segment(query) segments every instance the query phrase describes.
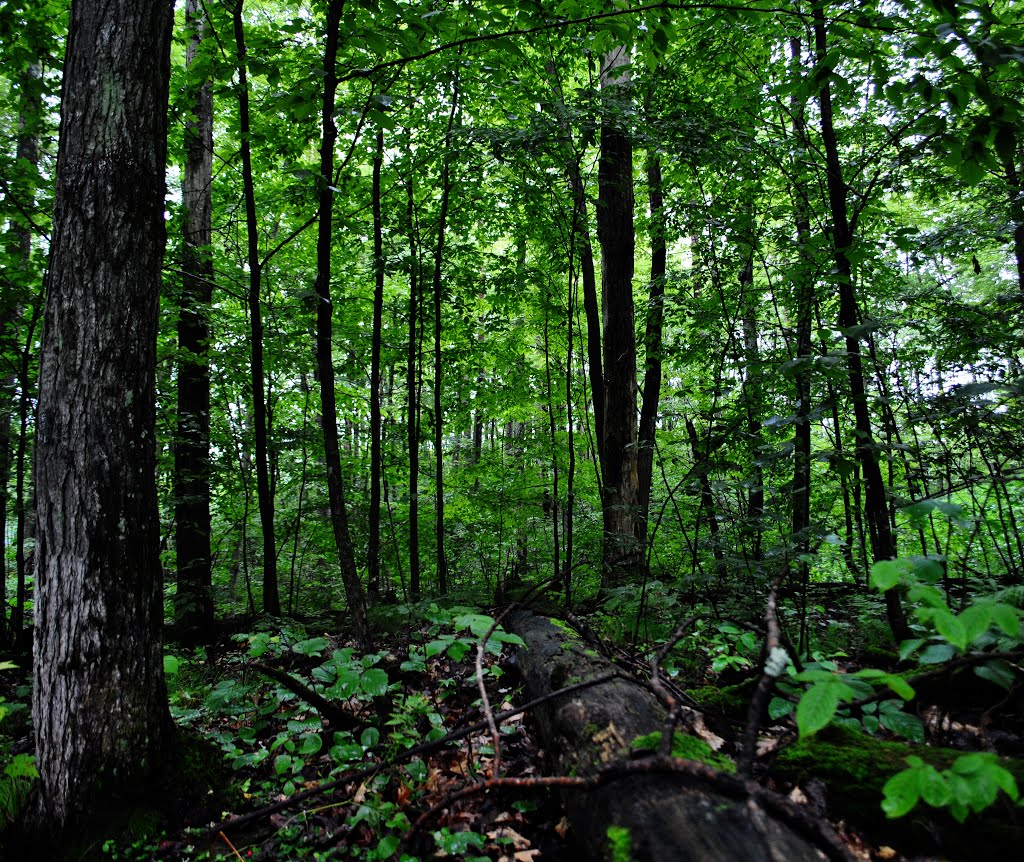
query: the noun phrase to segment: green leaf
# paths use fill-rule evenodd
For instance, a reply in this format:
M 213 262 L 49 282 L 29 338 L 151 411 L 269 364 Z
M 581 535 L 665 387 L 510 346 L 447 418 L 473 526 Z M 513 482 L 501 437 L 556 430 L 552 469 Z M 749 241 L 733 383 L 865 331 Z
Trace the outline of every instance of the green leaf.
M 1018 637 L 1020 634 L 1020 626 L 1019 613 L 1017 609 L 1011 605 L 1003 603 L 994 603 L 991 607 L 992 622 L 1001 630 L 1010 637 Z
M 981 635 L 989 629 L 992 619 L 992 605 L 987 603 L 976 603 L 966 608 L 957 617 L 963 627 L 967 644 L 972 643 Z
M 888 780 L 883 787 L 884 798 L 881 806 L 887 817 L 891 819 L 902 817 L 911 811 L 917 804 L 920 798 L 920 794 L 917 770 L 912 768 L 901 771 Z
M 794 706 L 792 702 L 784 698 L 778 697 L 773 697 L 769 703 L 768 708 L 769 717 L 773 720 L 777 720 L 791 714 L 794 710 Z
M 800 737 L 803 738 L 812 735 L 829 724 L 834 716 L 840 700 L 850 697 L 850 687 L 834 679 L 832 681 L 815 684 L 804 693 L 797 706 L 796 719 Z
M 994 659 L 986 663 L 975 667 L 974 672 L 977 676 L 993 683 L 1008 691 L 1012 688 L 1016 677 L 1012 666 L 1003 659 Z
M 951 801 L 952 796 L 951 789 L 945 778 L 931 764 L 926 764 L 917 770 L 919 794 L 926 803 L 933 807 L 943 807 Z
M 374 727 L 367 727 L 362 731 L 360 738 L 360 742 L 363 747 L 367 749 L 372 748 L 377 745 L 380 739 L 380 733 L 378 729 Z
M 298 754 L 303 755 L 310 755 L 318 753 L 321 749 L 323 744 L 323 739 L 317 734 L 311 733 L 303 736 L 298 750 Z
M 871 565 L 870 574 L 871 585 L 882 593 L 898 585 L 906 568 L 897 560 L 882 560 Z
M 893 733 L 910 741 L 923 743 L 925 739 L 924 727 L 920 719 L 916 716 L 896 709 L 891 711 L 881 711 L 879 717 L 881 725 Z
M 387 673 L 379 668 L 369 668 L 364 671 L 360 677 L 359 684 L 363 692 L 372 697 L 383 696 L 387 691 L 389 682 Z
M 899 657 L 900 661 L 905 661 L 925 643 L 925 639 L 921 638 L 914 638 L 901 641 L 899 652 Z
M 391 834 L 382 838 L 378 844 L 374 852 L 375 858 L 380 860 L 392 858 L 398 850 L 401 840 L 399 836 Z
M 919 661 L 922 664 L 939 664 L 947 661 L 954 657 L 956 653 L 956 649 L 952 644 L 946 643 L 935 643 L 928 646 L 920 656 Z
M 937 632 L 950 643 L 962 650 L 966 648 L 968 641 L 965 628 L 961 621 L 950 612 L 942 609 L 936 609 L 933 619 Z
M 302 655 L 311 656 L 319 656 L 331 645 L 326 637 L 318 637 L 301 641 L 293 645 L 292 651 Z
M 176 657 L 172 655 L 165 655 L 163 659 L 164 673 L 168 676 L 173 676 L 178 673 L 180 666 L 180 660 Z
M 451 644 L 455 637 L 450 635 L 430 641 L 425 647 L 425 654 L 427 658 L 433 657 L 445 651 Z

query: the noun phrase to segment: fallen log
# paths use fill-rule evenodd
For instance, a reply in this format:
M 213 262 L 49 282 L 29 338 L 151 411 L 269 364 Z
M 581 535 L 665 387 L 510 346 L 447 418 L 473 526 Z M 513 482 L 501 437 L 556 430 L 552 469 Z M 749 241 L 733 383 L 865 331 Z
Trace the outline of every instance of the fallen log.
M 703 764 L 677 770 L 666 769 L 665 758 L 651 757 L 651 769 L 636 768 L 633 740 L 663 729 L 667 713 L 652 692 L 629 680 L 619 678 L 548 702 L 532 712 L 556 772 L 562 775 L 604 777 L 592 790 L 568 789 L 562 794 L 566 812 L 589 859 L 600 860 L 628 858 L 651 862 L 819 862 L 824 858 L 851 858 L 830 830 L 781 798 L 735 776 L 721 775 Z M 510 613 L 505 626 L 525 641 L 514 659 L 532 698 L 608 671 L 611 664 L 567 629 L 528 611 Z M 617 770 L 615 764 L 626 762 L 633 768 Z

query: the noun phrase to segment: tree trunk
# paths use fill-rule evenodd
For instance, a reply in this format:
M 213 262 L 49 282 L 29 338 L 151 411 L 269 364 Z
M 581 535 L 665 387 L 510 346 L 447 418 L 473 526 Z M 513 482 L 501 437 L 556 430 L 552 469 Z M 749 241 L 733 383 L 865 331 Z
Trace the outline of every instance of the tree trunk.
M 419 542 L 419 449 L 420 427 L 419 369 L 421 356 L 420 343 L 422 328 L 419 324 L 421 309 L 419 266 L 419 247 L 416 240 L 415 221 L 415 201 L 414 190 L 411 177 L 407 182 L 407 214 L 410 250 L 409 296 L 408 311 L 408 339 L 406 381 L 407 409 L 407 438 L 409 465 L 409 529 L 408 546 L 410 570 L 410 594 L 413 602 L 420 598 L 421 580 Z
M 169 60 L 173 5 L 169 0 L 80 0 L 72 5 L 64 78 L 53 234 L 41 363 L 37 465 L 38 534 L 33 712 L 40 783 L 32 820 L 46 840 L 58 840 L 158 788 L 161 769 L 173 747 L 174 731 L 168 712 L 161 642 L 163 616 L 156 483 L 155 408 L 156 343 L 162 256 L 165 238 L 164 209 Z
M 666 229 L 660 157 L 655 153 L 649 155 L 647 169 L 651 226 L 651 261 L 644 358 L 645 367 L 638 435 L 639 448 L 638 455 L 638 539 L 642 548 L 646 545 L 649 508 L 652 487 L 656 424 L 660 400 L 662 377 L 662 333 L 664 317 L 665 283 L 667 264 Z
M 322 429 L 324 440 L 328 493 L 333 533 L 349 610 L 356 634 L 365 650 L 372 650 L 372 640 L 366 613 L 365 596 L 356 566 L 354 549 L 349 528 L 340 459 L 333 351 L 333 308 L 330 289 L 334 194 L 333 190 L 334 152 L 337 130 L 334 122 L 335 94 L 338 83 L 336 65 L 340 20 L 345 0 L 331 0 L 327 11 L 322 128 L 319 193 L 319 216 L 317 246 L 317 275 L 314 289 L 317 295 L 316 346 L 317 376 L 320 385 Z
M 603 472 L 604 484 L 603 514 L 604 530 L 602 584 L 610 587 L 627 581 L 639 571 L 642 555 L 636 535 L 638 498 L 636 388 L 637 366 L 632 282 L 635 244 L 633 204 L 632 146 L 619 114 L 629 89 L 628 53 L 620 47 L 603 58 L 601 83 L 606 105 L 602 118 L 599 169 L 598 233 L 602 251 L 604 397 Z
M 847 188 L 843 175 L 834 124 L 830 85 L 826 76 L 818 94 L 822 139 L 826 158 L 828 199 L 833 226 L 832 235 L 835 272 L 839 293 L 839 325 L 845 335 L 848 375 L 857 435 L 856 455 L 864 474 L 864 517 L 868 524 L 873 558 L 876 562 L 891 559 L 896 555 L 895 539 L 889 523 L 884 482 L 878 461 L 866 395 L 859 336 L 855 333 L 859 320 L 851 264 L 848 253 L 854 238 L 847 205 Z M 886 616 L 894 638 L 898 642 L 910 637 L 910 630 L 897 591 L 890 590 L 885 593 Z M 827 55 L 827 35 L 822 0 L 815 0 L 813 7 L 813 22 L 817 63 L 825 63 Z
M 620 859 L 621 842 L 614 852 L 610 835 L 618 834 L 620 842 L 628 841 L 629 858 L 655 862 L 774 862 L 783 858 L 791 862 L 820 862 L 821 857 L 811 844 L 774 818 L 759 802 L 740 794 L 731 798 L 700 780 L 685 780 L 666 771 L 635 769 L 587 791 L 571 788 L 562 794 L 568 816 L 589 860 Z M 546 748 L 551 754 L 558 774 L 587 778 L 620 759 L 628 762 L 633 754 L 631 743 L 637 738 L 665 728 L 665 709 L 647 689 L 620 678 L 551 700 L 533 711 Z M 551 695 L 568 681 L 592 678 L 608 671 L 612 666 L 559 625 L 521 610 L 510 616 L 508 627 L 527 644 L 516 656 L 530 698 Z
M 253 406 L 255 464 L 257 479 L 257 492 L 263 542 L 263 609 L 267 614 L 280 615 L 281 610 L 277 573 L 277 553 L 275 528 L 274 495 L 271 484 L 268 451 L 268 414 L 265 384 L 261 290 L 262 263 L 259 252 L 258 227 L 250 143 L 250 118 L 245 35 L 242 15 L 244 0 L 237 0 L 233 13 L 234 34 L 236 40 L 242 169 L 246 217 L 247 249 L 247 262 L 249 269 L 249 287 L 247 299 L 250 321 L 250 376 Z
M 434 258 L 433 283 L 434 341 L 433 345 L 434 373 L 433 399 L 435 475 L 435 547 L 437 584 L 439 593 L 444 596 L 448 590 L 448 565 L 445 546 L 445 519 L 443 441 L 443 376 L 442 355 L 443 297 L 442 272 L 451 189 L 450 177 L 452 132 L 456 119 L 459 102 L 459 84 L 457 78 L 453 86 L 452 102 L 443 143 L 440 209 Z
M 195 90 L 185 133 L 185 160 L 182 195 L 185 212 L 183 264 L 184 272 L 178 325 L 179 363 L 177 382 L 178 418 L 174 473 L 175 495 L 175 540 L 177 567 L 177 589 L 174 606 L 178 637 L 191 642 L 205 642 L 212 630 L 214 619 L 211 566 L 210 459 L 209 307 L 212 296 L 213 263 L 211 250 L 213 114 L 213 99 L 208 79 Z M 199 0 L 187 0 L 185 14 L 190 35 L 186 53 L 186 65 L 191 67 L 204 38 L 205 14 Z
M 368 555 L 368 582 L 372 590 L 380 591 L 380 520 L 382 471 L 381 438 L 381 353 L 384 283 L 385 277 L 381 204 L 381 175 L 384 147 L 384 129 L 378 129 L 373 163 L 372 186 L 372 200 L 374 243 L 374 288 L 371 356 L 370 393 L 370 501 Z
M 8 517 L 10 509 L 9 484 L 12 462 L 15 467 L 16 491 L 15 495 L 16 537 L 23 537 L 25 517 L 25 460 L 32 385 L 29 376 L 34 349 L 35 332 L 44 299 L 31 263 L 32 233 L 29 225 L 12 220 L 6 238 L 7 251 L 10 260 L 20 263 L 20 267 L 10 266 L 4 280 L 15 285 L 15 289 L 7 287 L 0 302 L 0 352 L 8 356 L 21 355 L 16 372 L 13 359 L 0 384 L 0 548 L 4 549 L 0 565 L 0 644 L 5 643 L 10 633 L 12 641 L 19 633 L 23 616 L 23 602 L 16 601 L 9 632 L 6 619 L 8 603 L 6 594 Z M 19 73 L 20 92 L 16 157 L 18 162 L 38 171 L 39 145 L 37 130 L 41 116 L 41 101 L 37 88 L 43 73 L 41 64 L 34 60 Z M 7 194 L 17 196 L 16 206 L 29 213 L 35 208 L 35 190 L 31 181 L 23 183 L 17 175 L 9 184 Z M 25 313 L 25 306 L 34 292 L 39 296 L 31 309 L 31 323 L 27 338 L 19 339 L 19 320 Z M 19 585 L 25 584 L 24 542 L 16 545 L 16 574 Z M 16 385 L 20 390 L 18 413 L 18 438 L 15 446 L 12 428 Z

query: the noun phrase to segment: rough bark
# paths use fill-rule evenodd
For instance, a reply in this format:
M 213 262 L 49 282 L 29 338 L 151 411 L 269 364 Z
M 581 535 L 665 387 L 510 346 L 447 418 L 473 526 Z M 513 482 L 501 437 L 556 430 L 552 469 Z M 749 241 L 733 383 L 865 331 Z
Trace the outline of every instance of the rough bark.
M 173 740 L 163 669 L 160 630 L 163 619 L 155 456 L 155 367 L 161 261 L 165 241 L 164 210 L 169 57 L 173 4 L 168 0 L 79 0 L 72 7 L 64 76 L 53 235 L 41 363 L 37 467 L 38 534 L 33 712 L 40 783 L 33 820 L 47 840 L 95 823 L 97 816 L 152 790 Z
M 638 497 L 636 387 L 637 368 L 633 289 L 635 238 L 633 208 L 632 144 L 614 103 L 629 86 L 628 56 L 624 49 L 616 49 L 603 60 L 602 85 L 606 109 L 601 125 L 599 176 L 598 232 L 602 253 L 604 398 L 603 473 L 604 487 L 603 510 L 604 530 L 602 582 L 605 587 L 623 583 L 639 570 L 641 554 L 636 535 Z
M 182 190 L 185 215 L 182 289 L 178 326 L 179 362 L 177 380 L 178 420 L 174 470 L 177 585 L 174 608 L 178 636 L 184 640 L 202 642 L 211 634 L 214 620 L 211 571 L 210 458 L 209 306 L 212 298 L 213 259 L 211 254 L 213 113 L 212 91 L 208 79 L 195 88 L 185 132 L 185 161 Z M 189 38 L 185 64 L 191 66 L 202 43 L 206 18 L 199 0 L 188 0 L 185 12 Z
M 780 860 L 818 862 L 822 856 L 804 839 L 774 819 L 755 800 L 738 800 L 672 775 L 654 771 L 624 775 L 587 792 L 572 788 L 563 794 L 566 811 L 588 858 L 598 860 L 613 858 L 607 832 L 611 826 L 629 831 L 631 858 L 654 862 L 776 862 Z M 625 679 L 614 680 L 555 699 L 532 712 L 559 774 L 587 777 L 618 759 L 629 759 L 632 739 L 663 729 L 666 712 L 652 693 Z M 526 648 L 517 653 L 517 665 L 524 678 L 530 698 L 547 695 L 570 683 L 607 673 L 611 665 L 562 628 L 529 612 L 512 613 L 507 627 L 525 640 Z

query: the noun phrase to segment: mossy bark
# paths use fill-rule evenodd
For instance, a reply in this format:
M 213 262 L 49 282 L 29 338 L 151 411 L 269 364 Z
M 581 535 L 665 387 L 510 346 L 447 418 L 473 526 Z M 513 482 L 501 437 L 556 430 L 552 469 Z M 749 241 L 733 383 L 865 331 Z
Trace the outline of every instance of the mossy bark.
M 739 859 L 751 862 L 785 859 L 789 862 L 808 862 L 822 858 L 813 847 L 750 800 L 738 801 L 682 781 L 680 777 L 655 771 L 621 776 L 590 791 L 570 790 L 563 795 L 566 810 L 585 853 L 592 859 L 612 859 L 621 852 L 628 834 L 631 858 L 661 862 L 732 862 Z M 610 763 L 633 756 L 636 740 L 664 728 L 666 711 L 649 691 L 625 679 L 613 679 L 603 684 L 555 699 L 533 712 L 557 773 L 588 777 Z M 546 619 L 524 611 L 511 615 L 507 626 L 527 644 L 516 656 L 531 697 L 549 694 L 570 683 L 606 673 L 611 666 L 572 635 Z
M 894 845 L 907 854 L 938 854 L 951 860 L 1004 859 L 1015 858 L 1017 853 L 1012 848 L 1024 842 L 1024 816 L 1003 796 L 983 814 L 969 816 L 964 824 L 958 823 L 945 811 L 928 807 L 923 803 L 903 819 L 889 820 L 882 811 L 883 787 L 890 777 L 907 767 L 906 757 L 916 755 L 940 770 L 947 768 L 965 752 L 917 744 L 882 741 L 852 730 L 833 726 L 813 737 L 798 742 L 781 751 L 772 768 L 774 776 L 783 781 L 797 783 L 819 780 L 825 784 L 831 813 L 846 820 L 879 842 Z M 1005 759 L 1002 765 L 1012 773 L 1020 786 L 1024 786 L 1024 760 Z

